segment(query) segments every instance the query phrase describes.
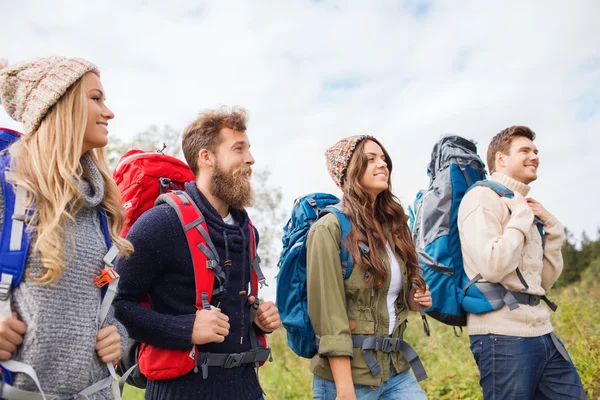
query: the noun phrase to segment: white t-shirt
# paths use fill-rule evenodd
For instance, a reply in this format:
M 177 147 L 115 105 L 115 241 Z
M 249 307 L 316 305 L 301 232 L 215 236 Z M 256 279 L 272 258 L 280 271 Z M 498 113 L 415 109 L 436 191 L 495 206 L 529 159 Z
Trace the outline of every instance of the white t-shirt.
M 223 217 L 223 221 L 227 224 L 231 225 L 235 225 L 235 221 L 231 214 L 232 213 L 228 213 L 228 214 L 224 219 Z
M 395 303 L 402 290 L 402 284 L 403 286 L 401 270 L 393 251 L 389 243 L 386 243 L 386 248 L 390 261 L 391 273 L 389 290 L 387 296 L 387 304 L 389 316 L 389 335 L 391 335 L 395 326 L 396 320 L 396 316 Z

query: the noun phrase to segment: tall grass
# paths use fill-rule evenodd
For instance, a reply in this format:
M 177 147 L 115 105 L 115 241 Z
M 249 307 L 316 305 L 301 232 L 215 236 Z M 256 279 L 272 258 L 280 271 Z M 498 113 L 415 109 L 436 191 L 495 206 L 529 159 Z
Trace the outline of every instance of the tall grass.
M 455 337 L 453 329 L 429 318 L 431 337 L 424 336 L 420 317 L 415 314 L 410 317 L 405 339 L 411 343 L 420 356 L 430 377 L 421 383 L 429 399 L 452 400 L 482 398 L 478 371 L 469 349 L 469 341 L 466 332 L 460 337 Z M 548 295 L 559 305 L 558 311 L 552 315 L 552 321 L 556 332 L 567 348 L 578 370 L 587 394 L 591 400 L 600 398 L 600 319 L 600 285 L 590 282 L 585 286 L 575 285 Z M 312 399 L 311 379 L 312 375 L 308 368 L 309 361 L 296 356 L 287 346 L 284 331 L 280 330 L 271 335 L 269 339 L 273 352 L 274 363 L 268 363 L 260 369 L 259 377 L 268 399 Z M 143 400 L 143 391 L 127 387 L 123 400 Z

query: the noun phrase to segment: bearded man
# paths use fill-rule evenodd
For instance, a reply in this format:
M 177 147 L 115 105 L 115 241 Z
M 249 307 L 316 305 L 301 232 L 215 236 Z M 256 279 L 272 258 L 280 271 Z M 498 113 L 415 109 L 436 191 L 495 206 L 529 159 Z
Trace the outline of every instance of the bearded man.
M 185 192 L 198 208 L 206 222 L 209 236 L 218 254 L 223 274 L 223 283 L 220 295 L 213 296 L 211 309 L 195 310 L 196 290 L 193 264 L 185 233 L 175 209 L 164 203 L 147 211 L 134 224 L 127 237 L 135 247 L 133 255 L 126 259 L 120 259 L 118 265 L 120 280 L 115 306 L 116 316 L 127 328 L 132 338 L 155 347 L 173 349 L 189 349 L 191 344 L 197 346 L 199 356 L 214 354 L 236 355 L 248 352 L 251 348 L 250 331 L 271 332 L 282 325 L 277 309 L 272 302 L 261 302 L 252 319 L 251 306 L 256 299 L 248 296 L 248 287 L 251 276 L 251 235 L 248 216 L 244 208 L 252 203 L 253 193 L 250 183 L 254 161 L 246 132 L 247 114 L 243 108 L 223 109 L 205 111 L 184 130 L 182 142 L 183 153 L 197 180 L 185 184 Z M 252 400 L 261 399 L 263 393 L 253 368 L 255 363 L 237 361 L 234 366 L 226 364 L 220 366 L 211 364 L 207 372 L 200 373 L 198 368 L 178 378 L 159 380 L 148 380 L 145 399 L 233 399 Z M 139 304 L 147 295 L 150 300 L 150 308 Z

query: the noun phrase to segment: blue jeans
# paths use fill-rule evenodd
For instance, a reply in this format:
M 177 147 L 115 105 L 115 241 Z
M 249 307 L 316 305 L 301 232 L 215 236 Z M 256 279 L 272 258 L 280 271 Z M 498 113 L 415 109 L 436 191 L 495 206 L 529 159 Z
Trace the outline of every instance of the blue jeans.
M 562 356 L 553 341 L 550 334 L 538 337 L 521 337 L 497 335 L 470 335 L 471 350 L 480 371 L 480 382 L 485 400 L 491 400 L 518 399 L 522 400 L 539 399 L 587 399 L 579 376 L 573 363 Z
M 378 399 L 385 400 L 427 400 L 425 393 L 421 388 L 410 370 L 403 373 L 394 375 L 380 386 L 354 385 L 357 400 L 374 400 Z M 336 391 L 335 382 L 314 375 L 313 380 L 313 394 L 315 400 L 336 400 Z

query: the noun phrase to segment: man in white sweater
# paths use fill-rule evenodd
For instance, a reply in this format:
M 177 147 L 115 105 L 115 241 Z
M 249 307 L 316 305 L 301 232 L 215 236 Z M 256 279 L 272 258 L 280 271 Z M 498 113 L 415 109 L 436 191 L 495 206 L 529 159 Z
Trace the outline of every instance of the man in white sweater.
M 500 198 L 496 192 L 485 186 L 475 187 L 466 194 L 459 207 L 458 222 L 465 272 L 470 280 L 480 274 L 480 282 L 500 283 L 507 290 L 515 293 L 515 297 L 520 304 L 512 310 L 507 306 L 485 314 L 468 314 L 467 328 L 471 344 L 471 349 L 480 371 L 480 381 L 485 399 L 586 399 L 579 376 L 563 345 L 553 332 L 545 295 L 559 277 L 563 268 L 561 249 L 564 238 L 563 225 L 537 201 L 527 196 L 530 189 L 529 184 L 537 179 L 539 161 L 534 132 L 523 126 L 513 126 L 497 134 L 489 145 L 487 159 L 492 181 L 502 184 L 514 192 L 514 198 Z M 543 236 L 536 222 L 543 223 Z

